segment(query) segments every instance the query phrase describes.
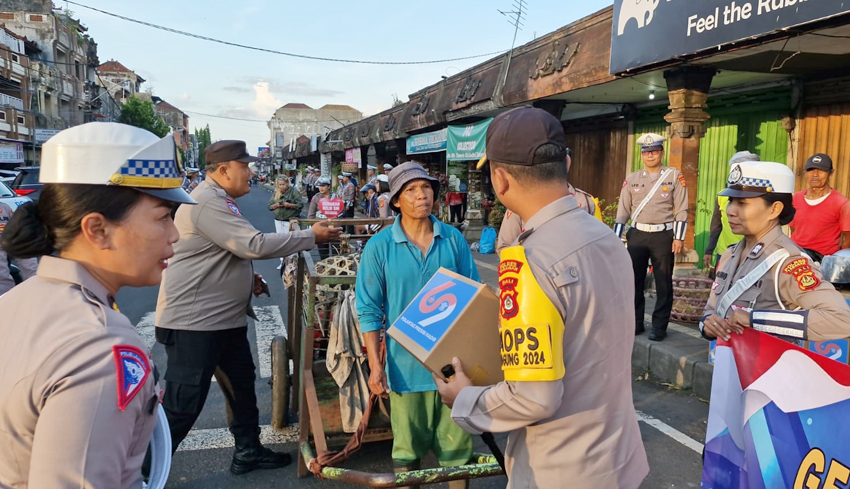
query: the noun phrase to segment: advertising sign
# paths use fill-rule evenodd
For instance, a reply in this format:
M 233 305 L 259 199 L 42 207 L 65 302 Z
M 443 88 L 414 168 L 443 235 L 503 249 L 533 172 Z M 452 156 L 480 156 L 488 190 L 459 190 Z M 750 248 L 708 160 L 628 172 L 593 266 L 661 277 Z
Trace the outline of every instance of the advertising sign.
M 459 161 L 478 160 L 485 155 L 486 135 L 487 129 L 493 119 L 491 118 L 477 123 L 461 126 L 448 126 L 447 141 L 447 160 L 452 161 Z
M 361 150 L 359 146 L 355 148 L 351 148 L 346 150 L 345 155 L 345 162 L 351 164 L 356 164 L 358 169 L 362 167 Z
M 285 142 L 284 133 L 280 131 L 275 133 L 275 147 L 279 148 L 283 148 L 286 144 Z
M 850 12 L 850 3 L 837 1 L 813 0 L 724 0 L 704 1 L 682 0 L 614 0 L 614 10 L 610 70 L 611 74 L 618 74 L 643 66 L 702 51 L 710 48 L 715 51 L 730 43 L 756 37 L 841 14 Z
M 260 158 L 269 158 L 270 156 L 270 148 L 268 147 L 258 147 L 257 157 Z
M 732 335 L 730 341 L 719 340 L 716 348 L 701 487 L 719 489 L 765 489 L 777 487 L 799 488 L 832 487 L 845 487 L 850 474 L 850 425 L 846 421 L 850 406 L 850 366 L 746 327 L 743 335 Z
M 24 163 L 24 155 L 22 143 L 14 142 L 0 141 L 0 163 Z
M 406 153 L 410 155 L 415 154 L 422 154 L 445 151 L 447 138 L 447 129 L 440 130 L 416 135 L 408 137 L 406 141 Z

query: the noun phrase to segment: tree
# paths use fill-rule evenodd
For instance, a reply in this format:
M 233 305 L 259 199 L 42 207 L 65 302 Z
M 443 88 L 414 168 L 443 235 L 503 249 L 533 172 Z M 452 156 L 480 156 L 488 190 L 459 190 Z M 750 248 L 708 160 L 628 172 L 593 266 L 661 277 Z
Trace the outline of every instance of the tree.
M 148 130 L 161 138 L 170 133 L 170 128 L 156 113 L 153 102 L 141 100 L 132 95 L 121 109 L 121 113 L 118 119 L 119 122 L 131 125 Z
M 195 129 L 194 132 L 198 145 L 198 167 L 203 168 L 206 164 L 205 162 L 204 149 L 211 144 L 212 144 L 211 140 L 210 131 L 208 123 L 205 128 L 201 129 Z

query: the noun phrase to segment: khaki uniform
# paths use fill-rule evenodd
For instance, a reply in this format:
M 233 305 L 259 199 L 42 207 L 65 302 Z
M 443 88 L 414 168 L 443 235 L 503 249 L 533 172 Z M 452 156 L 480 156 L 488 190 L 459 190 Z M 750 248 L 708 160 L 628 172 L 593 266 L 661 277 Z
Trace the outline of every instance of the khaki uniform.
M 158 400 L 152 368 L 145 345 L 127 318 L 112 308 L 113 299 L 101 283 L 91 276 L 81 264 L 47 255 L 41 261 L 36 277 L 15 288 L 0 299 L 4 317 L 0 325 L 0 469 L 0 488 L 142 488 L 141 466 L 155 425 Z
M 499 230 L 496 245 L 496 253 L 500 253 L 503 248 L 511 246 L 516 239 L 523 231 L 523 223 L 521 218 L 514 212 L 507 210 Z M 591 215 L 595 215 L 596 211 L 596 205 L 592 196 L 588 193 L 569 185 L 570 194 L 576 199 L 578 206 L 586 211 Z
M 644 331 L 645 298 L 644 291 L 648 263 L 652 264 L 657 296 L 656 303 L 652 315 L 652 332 L 649 339 L 663 339 L 669 322 L 674 298 L 672 278 L 675 258 L 671 248 L 675 239 L 684 240 L 687 226 L 688 208 L 688 198 L 684 175 L 674 168 L 661 167 L 659 172 L 653 174 L 644 169 L 631 173 L 623 182 L 614 230 L 616 235 L 620 237 L 627 222 L 632 219 L 632 226 L 628 234 L 628 250 L 632 260 L 635 293 L 635 333 L 639 334 Z M 668 172 L 635 220 L 635 212 L 665 172 Z
M 531 269 L 542 290 L 557 310 L 564 322 L 563 357 L 566 373 L 560 380 L 502 382 L 494 386 L 464 388 L 455 401 L 451 417 L 468 432 L 509 432 L 506 460 L 510 488 L 545 488 L 568 487 L 575 489 L 637 488 L 649 471 L 632 399 L 630 358 L 634 337 L 631 330 L 633 289 L 621 279 L 623 269 L 628 269 L 629 260 L 621 243 L 605 225 L 579 208 L 575 199 L 569 196 L 551 203 L 532 217 L 517 241 L 523 245 Z M 517 297 L 518 308 L 522 308 L 522 297 Z
M 250 299 L 253 287 L 253 268 L 251 260 L 283 257 L 293 253 L 311 249 L 316 243 L 312 230 L 294 231 L 285 234 L 261 233 L 242 215 L 233 199 L 213 180 L 206 178 L 191 195 L 199 203 L 194 206 L 181 206 L 176 213 L 175 222 L 181 238 L 174 246 L 175 254 L 164 273 L 157 302 L 156 326 L 179 330 L 212 331 L 241 327 L 247 324 L 246 314 L 251 314 Z
M 353 184 L 350 181 L 348 184 L 344 184 L 340 186 L 339 193 L 340 198 L 345 202 L 346 206 L 351 206 L 353 207 L 356 196 L 356 190 Z
M 729 317 L 737 307 L 752 311 L 751 320 L 753 328 L 786 337 L 801 340 L 823 341 L 850 337 L 850 308 L 841 294 L 828 282 L 823 279 L 819 271 L 797 245 L 777 227 L 764 236 L 763 241 L 748 253 L 742 241 L 730 247 L 722 256 L 703 319 L 716 313 L 719 302 L 734 284 L 756 268 L 776 251 L 784 249 L 792 253 L 789 257 L 773 266 L 752 286 L 741 294 L 724 315 Z M 770 321 L 760 319 L 759 311 L 771 311 Z M 704 326 L 701 321 L 700 331 Z
M 310 201 L 308 209 L 307 218 L 309 219 L 313 219 L 317 218 L 324 219 L 328 217 L 319 211 L 318 203 L 325 196 L 318 192 Z M 332 200 L 337 198 L 336 194 L 330 193 L 328 199 Z
M 390 202 L 391 198 L 389 192 L 383 193 L 378 196 L 378 209 L 380 218 L 388 218 L 392 216 L 392 211 L 390 207 Z
M 643 224 L 662 224 L 687 221 L 688 201 L 687 189 L 684 183 L 684 176 L 677 168 L 670 168 L 671 170 L 655 193 L 639 215 L 637 221 Z M 651 173 L 644 169 L 631 173 L 624 182 L 621 191 L 619 204 L 615 222 L 619 224 L 626 224 L 645 197 L 653 187 L 657 180 L 668 167 L 662 167 L 658 173 Z

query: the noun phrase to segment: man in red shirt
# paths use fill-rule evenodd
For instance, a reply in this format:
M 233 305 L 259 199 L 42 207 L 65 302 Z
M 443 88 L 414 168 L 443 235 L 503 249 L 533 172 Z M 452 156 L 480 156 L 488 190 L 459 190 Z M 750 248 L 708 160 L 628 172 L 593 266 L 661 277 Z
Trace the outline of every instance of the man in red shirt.
M 825 154 L 819 153 L 810 157 L 805 163 L 805 173 L 808 189 L 796 193 L 793 198 L 793 204 L 796 211 L 794 219 L 790 224 L 792 231 L 791 239 L 801 247 L 821 255 L 811 257 L 819 261 L 822 256 L 833 254 L 840 249 L 850 248 L 850 200 L 830 187 L 829 180 L 834 170 L 831 158 Z

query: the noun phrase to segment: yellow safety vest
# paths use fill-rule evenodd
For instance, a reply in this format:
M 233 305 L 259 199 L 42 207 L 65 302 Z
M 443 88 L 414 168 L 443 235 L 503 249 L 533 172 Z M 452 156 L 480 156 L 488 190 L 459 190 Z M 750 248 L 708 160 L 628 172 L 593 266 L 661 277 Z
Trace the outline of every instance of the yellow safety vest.
M 518 245 L 502 249 L 499 269 L 500 311 L 501 362 L 505 381 L 551 381 L 561 379 L 565 374 L 563 355 L 564 324 L 560 313 L 537 282 L 527 260 L 523 245 Z
M 741 240 L 741 236 L 733 233 L 730 228 L 726 211 L 729 201 L 729 197 L 722 196 L 718 196 L 717 201 L 721 216 L 722 228 L 714 253 L 720 255 L 724 253 L 729 246 L 738 242 Z

